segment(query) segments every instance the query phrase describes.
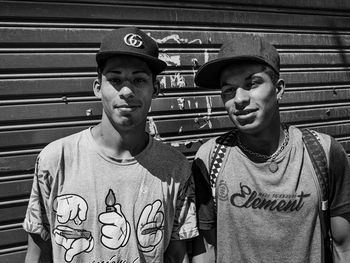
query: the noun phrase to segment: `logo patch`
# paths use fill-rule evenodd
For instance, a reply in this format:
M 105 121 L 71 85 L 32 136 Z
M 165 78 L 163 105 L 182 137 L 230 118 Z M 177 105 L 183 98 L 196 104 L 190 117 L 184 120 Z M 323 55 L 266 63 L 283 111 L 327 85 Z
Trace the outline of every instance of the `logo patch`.
M 141 36 L 140 36 L 136 34 L 130 33 L 131 34 L 127 34 L 124 38 L 124 41 L 126 45 L 138 48 L 142 46 L 143 44 L 143 42 Z
M 220 180 L 220 182 L 218 186 L 218 194 L 217 192 L 219 200 L 223 201 L 227 201 L 228 199 L 229 190 L 227 185 L 225 181 L 224 180 Z

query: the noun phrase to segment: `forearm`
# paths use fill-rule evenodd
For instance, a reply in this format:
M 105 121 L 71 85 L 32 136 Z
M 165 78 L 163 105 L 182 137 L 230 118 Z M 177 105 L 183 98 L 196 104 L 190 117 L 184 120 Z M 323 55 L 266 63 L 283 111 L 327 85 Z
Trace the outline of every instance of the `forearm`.
M 40 263 L 40 254 L 35 251 L 31 250 L 28 249 L 26 253 L 25 262 L 26 263 Z
M 215 262 L 215 251 L 216 237 L 215 239 L 216 233 L 216 229 L 211 229 L 213 230 L 204 231 L 200 231 L 200 236 L 197 237 L 193 239 L 192 248 L 193 246 L 193 256 L 192 263 L 211 263 Z
M 350 261 L 350 213 L 348 213 L 341 216 L 333 217 L 331 219 L 333 242 L 334 247 L 333 248 L 333 255 L 334 263 L 349 263 Z
M 168 254 L 170 253 L 166 252 L 164 258 L 164 262 L 169 263 L 189 263 L 189 258 L 187 254 L 180 257 L 173 254 Z
M 187 252 L 187 240 L 172 240 L 169 245 L 165 253 L 164 254 L 164 262 L 169 263 L 189 263 L 189 258 Z
M 51 242 L 42 240 L 40 236 L 38 235 L 33 234 L 29 234 L 28 237 L 28 247 L 25 259 L 25 263 L 48 263 L 53 262 L 52 255 L 52 249 Z
M 208 249 L 204 252 L 200 254 L 195 255 L 192 259 L 192 263 L 214 263 L 215 261 L 215 256 L 214 247 L 208 247 Z
M 349 246 L 343 247 L 345 246 L 340 246 L 334 245 L 334 254 L 333 252 L 334 263 L 349 263 L 350 261 L 350 248 Z

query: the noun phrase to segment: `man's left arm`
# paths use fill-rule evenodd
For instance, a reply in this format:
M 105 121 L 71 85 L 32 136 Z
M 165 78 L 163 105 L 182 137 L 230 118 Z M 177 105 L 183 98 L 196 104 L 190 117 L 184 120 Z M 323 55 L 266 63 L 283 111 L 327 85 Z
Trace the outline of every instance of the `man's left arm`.
M 169 263 L 189 263 L 189 260 L 187 252 L 187 240 L 171 240 L 165 253 L 164 258 L 164 262 Z
M 334 263 L 350 263 L 350 162 L 344 149 L 333 137 L 331 140 L 331 149 L 329 158 L 330 186 L 330 203 L 331 227 L 333 242 L 333 255 Z
M 332 217 L 331 220 L 331 225 L 333 240 L 334 247 L 333 248 L 333 253 L 334 263 L 346 263 L 350 262 L 350 213 L 340 216 Z

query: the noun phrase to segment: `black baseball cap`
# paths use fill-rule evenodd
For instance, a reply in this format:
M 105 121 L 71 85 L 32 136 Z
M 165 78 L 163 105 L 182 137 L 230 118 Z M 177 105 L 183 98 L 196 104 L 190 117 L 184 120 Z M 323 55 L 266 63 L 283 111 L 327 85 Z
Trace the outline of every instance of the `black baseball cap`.
M 99 67 L 109 58 L 118 55 L 128 55 L 137 57 L 145 61 L 148 65 L 153 74 L 158 74 L 166 68 L 167 64 L 163 61 L 158 58 L 159 53 L 159 49 L 157 44 L 155 40 L 154 40 L 144 32 L 139 29 L 135 27 L 125 27 L 123 28 L 116 29 L 110 32 L 102 39 L 99 51 L 96 55 L 96 60 Z
M 254 61 L 269 65 L 279 76 L 280 64 L 280 58 L 278 53 L 274 46 L 264 40 L 259 36 L 249 34 L 251 35 L 238 36 L 234 36 L 228 41 L 221 46 L 217 59 L 215 59 L 206 63 L 199 68 L 195 76 L 195 81 L 196 85 L 205 88 L 209 88 L 220 89 L 220 75 L 223 69 L 228 66 L 234 64 L 239 65 L 239 62 L 248 61 Z

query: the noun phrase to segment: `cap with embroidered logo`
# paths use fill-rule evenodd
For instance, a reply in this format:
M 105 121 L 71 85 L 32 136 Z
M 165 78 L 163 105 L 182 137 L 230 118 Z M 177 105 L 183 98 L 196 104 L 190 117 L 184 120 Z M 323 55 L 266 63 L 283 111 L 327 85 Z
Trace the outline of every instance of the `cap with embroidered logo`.
M 259 36 L 249 34 L 251 35 L 237 36 L 232 36 L 232 38 L 221 46 L 218 56 L 218 58 L 208 62 L 201 66 L 196 73 L 195 80 L 196 85 L 205 88 L 211 88 L 216 89 L 220 88 L 220 75 L 223 69 L 228 66 L 234 64 L 238 66 L 241 61 L 253 61 L 269 65 L 279 76 L 280 64 L 280 58 L 278 53 L 274 46 L 264 40 Z
M 166 68 L 167 64 L 163 61 L 158 58 L 159 53 L 159 49 L 157 44 L 155 40 L 154 40 L 144 32 L 139 29 L 135 27 L 127 27 L 116 29 L 110 32 L 102 39 L 99 51 L 96 55 L 96 60 L 99 67 L 108 59 L 115 56 L 120 55 L 128 55 L 137 57 L 145 61 L 148 65 L 150 69 L 154 74 L 158 74 Z

